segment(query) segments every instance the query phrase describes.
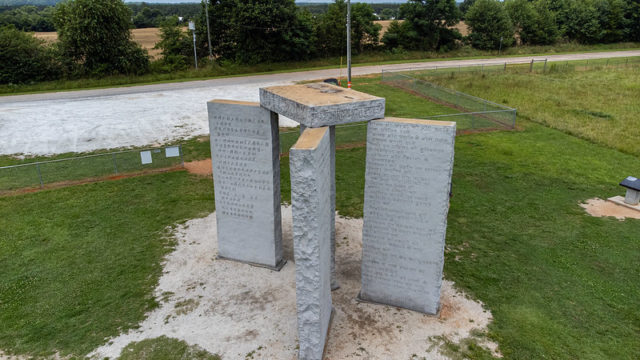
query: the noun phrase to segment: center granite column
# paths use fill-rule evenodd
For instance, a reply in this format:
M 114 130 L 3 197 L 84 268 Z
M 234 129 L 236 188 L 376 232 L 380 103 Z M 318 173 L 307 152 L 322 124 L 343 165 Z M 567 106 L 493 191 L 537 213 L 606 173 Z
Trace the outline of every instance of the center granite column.
M 349 90 L 325 83 L 312 83 L 308 84 L 269 87 L 260 89 L 260 102 L 263 107 L 294 120 L 300 123 L 301 134 L 307 128 L 329 127 L 331 170 L 331 207 L 329 211 L 332 215 L 330 231 L 331 235 L 331 286 L 333 290 L 339 288 L 337 277 L 335 261 L 335 213 L 336 209 L 335 200 L 336 193 L 335 180 L 335 125 L 378 119 L 384 117 L 385 99 L 353 90 Z
M 299 360 L 321 360 L 322 358 L 330 322 L 332 309 L 331 300 L 331 272 L 330 237 L 331 219 L 335 217 L 330 213 L 331 201 L 331 178 L 330 133 L 328 127 L 305 129 L 296 143 L 290 150 L 291 197 L 293 221 L 294 255 L 296 272 L 296 297 L 298 322 Z

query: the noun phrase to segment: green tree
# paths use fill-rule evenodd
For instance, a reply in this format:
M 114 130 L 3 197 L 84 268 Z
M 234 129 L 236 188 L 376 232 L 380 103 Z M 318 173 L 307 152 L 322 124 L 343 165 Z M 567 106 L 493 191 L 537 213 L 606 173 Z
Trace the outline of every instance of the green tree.
M 465 0 L 460 4 L 459 8 L 461 12 L 463 19 L 466 15 L 466 14 L 470 7 L 474 4 L 476 0 Z
M 460 19 L 460 12 L 454 0 L 410 0 L 400 7 L 400 17 L 404 18 L 407 24 L 402 26 L 406 30 L 402 32 L 403 39 L 401 41 L 405 48 L 419 50 L 446 50 L 454 47 L 456 41 L 462 37 L 459 32 L 451 27 L 457 24 Z
M 595 2 L 590 0 L 579 0 L 581 1 L 572 0 L 569 4 L 568 10 L 565 15 L 565 17 L 562 21 L 564 24 L 564 35 L 570 40 L 574 40 L 583 43 L 597 43 L 601 41 L 604 35 L 604 30 L 601 25 L 597 8 Z
M 53 31 L 55 30 L 52 19 L 53 7 L 44 7 L 44 8 L 28 5 L 3 11 L 0 8 L 0 26 L 11 24 L 15 26 L 18 29 L 25 31 Z
M 352 48 L 356 53 L 360 53 L 367 47 L 375 47 L 379 42 L 379 33 L 382 27 L 380 24 L 373 23 L 376 19 L 371 6 L 365 3 L 354 3 L 351 7 L 351 38 Z
M 212 46 L 213 53 L 220 58 L 250 64 L 266 62 L 308 59 L 314 53 L 312 17 L 308 11 L 299 11 L 293 0 L 213 0 L 209 4 Z M 208 53 L 207 47 L 206 20 L 203 6 L 203 12 L 198 25 L 197 33 L 201 48 Z
M 320 53 L 326 55 L 335 55 L 344 54 L 346 50 L 346 23 L 347 5 L 344 0 L 337 0 L 329 5 L 327 13 L 321 16 L 318 21 L 316 26 L 317 42 L 317 47 Z M 351 38 L 352 52 L 357 53 L 362 51 L 368 46 L 376 46 L 379 40 L 380 25 L 374 23 L 375 17 L 371 6 L 363 3 L 353 3 L 351 10 Z
M 494 0 L 477 0 L 467 13 L 465 21 L 471 32 L 469 36 L 469 40 L 473 46 L 479 49 L 498 49 L 502 41 L 502 47 L 511 46 L 514 42 L 514 33 L 513 26 L 509 17 L 501 2 Z
M 546 0 L 537 0 L 534 2 L 527 0 L 507 0 L 504 4 L 506 10 L 514 26 L 515 31 L 519 36 L 522 44 L 546 45 L 556 43 L 559 33 L 555 18 L 555 14 L 550 10 Z
M 61 51 L 71 62 L 80 66 L 82 71 L 97 74 L 121 73 L 134 74 L 140 74 L 148 71 L 149 61 L 147 52 L 131 40 L 130 28 L 131 24 L 131 13 L 128 7 L 120 0 L 66 0 L 55 7 L 54 20 L 57 30 Z
M 625 37 L 625 33 L 627 26 L 627 19 L 625 18 L 625 14 L 627 5 L 624 0 L 597 0 L 595 6 L 599 15 L 599 19 L 600 25 L 603 30 L 601 41 L 607 43 L 624 41 Z
M 381 20 L 386 20 L 395 19 L 397 15 L 395 10 L 390 8 L 384 8 L 379 15 Z
M 401 48 L 399 47 L 405 48 L 403 41 L 407 38 L 406 32 L 407 26 L 402 26 L 407 22 L 401 23 L 397 20 L 393 20 L 390 24 L 387 30 L 383 36 L 381 40 L 386 48 L 390 49 Z
M 640 0 L 628 0 L 625 17 L 627 20 L 627 32 L 626 37 L 628 41 L 633 41 L 640 42 Z
M 191 38 L 187 32 L 185 32 L 179 23 L 177 17 L 173 17 L 164 21 L 160 28 L 160 40 L 153 48 L 161 50 L 162 58 L 162 62 L 165 66 L 166 71 L 172 71 L 185 69 L 189 63 L 188 59 L 192 54 L 192 49 Z
M 36 38 L 31 34 L 18 30 L 12 25 L 0 27 L 0 83 L 4 84 L 9 83 L 16 83 L 35 82 L 45 80 L 55 79 L 61 75 L 60 68 L 52 48 L 46 47 L 43 41 Z

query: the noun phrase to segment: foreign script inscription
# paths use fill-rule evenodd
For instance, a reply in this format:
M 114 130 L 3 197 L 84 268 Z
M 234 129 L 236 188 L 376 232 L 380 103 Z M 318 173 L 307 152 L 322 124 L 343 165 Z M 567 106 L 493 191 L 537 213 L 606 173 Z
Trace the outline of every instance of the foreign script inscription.
M 453 143 L 455 135 L 455 126 L 448 126 L 382 121 L 372 121 L 368 127 L 363 239 L 362 289 L 361 298 L 431 313 L 437 312 L 444 256 L 444 243 L 453 157 Z
M 218 253 L 220 257 L 276 267 L 282 258 L 279 177 L 278 124 L 276 115 L 254 103 L 245 103 L 220 100 L 208 102 L 209 118 L 218 239 Z

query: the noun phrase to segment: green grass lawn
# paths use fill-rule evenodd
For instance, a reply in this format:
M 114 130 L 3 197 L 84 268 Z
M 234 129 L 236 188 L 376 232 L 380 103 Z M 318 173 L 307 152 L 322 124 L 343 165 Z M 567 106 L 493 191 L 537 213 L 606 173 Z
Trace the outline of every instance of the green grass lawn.
M 495 317 L 488 334 L 499 343 L 501 352 L 509 359 L 640 359 L 640 239 L 640 220 L 589 217 L 577 204 L 592 197 L 604 198 L 624 193 L 617 182 L 640 169 L 640 158 L 599 141 L 590 141 L 526 120 L 537 115 L 525 112 L 526 118 L 518 119 L 522 131 L 466 135 L 457 137 L 451 208 L 448 222 L 445 276 L 474 298 L 482 301 Z M 164 229 L 186 219 L 201 216 L 213 210 L 213 194 L 210 179 L 177 172 L 85 185 L 0 199 L 0 350 L 40 356 L 54 351 L 82 356 L 104 342 L 105 338 L 134 327 L 156 304 L 151 294 L 159 276 L 161 259 L 171 248 Z M 337 150 L 336 174 L 337 208 L 342 215 L 361 217 L 363 212 L 365 148 Z M 388 95 L 388 115 L 419 117 L 425 111 L 424 99 L 402 95 L 401 91 L 387 88 L 365 78 L 370 93 Z M 143 353 L 178 354 L 198 351 L 170 338 L 132 344 L 127 351 Z M 281 158 L 282 200 L 290 201 L 288 157 Z M 192 159 L 207 158 L 208 143 L 195 140 L 188 142 Z M 611 88 L 625 76 L 605 73 L 597 86 Z M 601 104 L 599 89 L 581 89 L 594 106 Z M 363 127 L 354 127 L 343 135 L 345 140 L 361 139 Z M 529 82 L 510 83 L 512 92 L 519 92 L 522 84 L 536 83 L 538 75 L 532 75 Z M 563 114 L 565 99 L 553 109 Z M 484 357 L 481 352 L 470 357 Z
M 494 72 L 483 75 L 476 73 L 459 74 L 453 73 L 449 76 L 430 76 L 426 79 L 448 87 L 493 101 L 517 108 L 519 117 L 531 120 L 585 139 L 635 155 L 640 155 L 640 94 L 640 66 L 625 68 L 618 68 L 583 71 L 565 71 L 546 73 L 512 73 Z
M 134 327 L 144 318 L 144 313 L 158 306 L 152 295 L 162 268 L 160 262 L 163 256 L 170 251 L 171 242 L 166 236 L 168 227 L 183 220 L 202 216 L 214 210 L 210 179 L 191 176 L 184 171 L 165 174 L 78 186 L 26 195 L 0 198 L 0 325 L 0 349 L 35 355 L 47 355 L 56 350 L 64 354 L 84 355 L 103 343 L 105 338 Z

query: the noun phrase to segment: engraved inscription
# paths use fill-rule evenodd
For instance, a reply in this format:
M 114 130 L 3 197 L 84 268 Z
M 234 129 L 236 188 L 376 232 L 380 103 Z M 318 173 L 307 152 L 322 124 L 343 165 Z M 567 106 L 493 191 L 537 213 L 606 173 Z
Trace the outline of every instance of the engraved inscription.
M 453 145 L 456 128 L 437 125 L 374 121 L 369 124 L 367 139 L 367 155 L 363 237 L 362 298 L 426 312 L 437 312 L 444 256 L 444 244 L 453 156 Z
M 215 184 L 220 194 L 216 198 L 217 211 L 223 215 L 250 220 L 254 218 L 256 209 L 255 204 L 260 200 L 255 191 L 268 192 L 272 190 L 273 180 L 271 162 L 265 161 L 259 162 L 260 156 L 270 156 L 271 146 L 271 132 L 269 118 L 245 118 L 222 115 L 214 115 L 211 128 L 212 136 L 212 148 L 215 167 Z

